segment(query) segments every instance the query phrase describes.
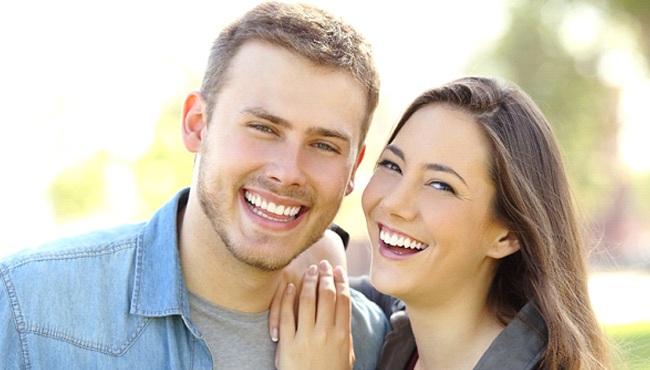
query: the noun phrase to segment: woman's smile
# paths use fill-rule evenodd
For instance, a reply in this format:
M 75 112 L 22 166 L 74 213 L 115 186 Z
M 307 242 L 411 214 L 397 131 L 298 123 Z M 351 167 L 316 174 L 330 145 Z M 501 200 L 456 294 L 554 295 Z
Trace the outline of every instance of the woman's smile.
M 397 231 L 379 223 L 379 244 L 380 252 L 384 257 L 391 258 L 411 256 L 420 252 L 421 252 L 430 246 L 412 237 Z

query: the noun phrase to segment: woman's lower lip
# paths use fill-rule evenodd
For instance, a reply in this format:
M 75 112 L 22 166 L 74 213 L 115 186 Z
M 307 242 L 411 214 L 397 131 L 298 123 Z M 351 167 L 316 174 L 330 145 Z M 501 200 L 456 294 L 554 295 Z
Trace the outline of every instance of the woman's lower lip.
M 379 240 L 378 245 L 378 250 L 381 255 L 386 258 L 396 260 L 405 259 L 413 256 L 421 252 L 421 250 L 410 249 L 406 248 L 395 247 L 388 245 L 381 240 Z

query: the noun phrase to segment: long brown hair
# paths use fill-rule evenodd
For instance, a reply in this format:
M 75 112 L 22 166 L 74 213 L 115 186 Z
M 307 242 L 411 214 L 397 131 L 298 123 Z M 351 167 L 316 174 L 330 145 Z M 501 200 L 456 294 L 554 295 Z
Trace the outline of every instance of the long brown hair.
M 489 292 L 487 301 L 490 309 L 505 326 L 527 302 L 532 302 L 544 318 L 548 331 L 548 345 L 542 365 L 552 369 L 603 369 L 609 366 L 608 344 L 591 307 L 588 290 L 587 258 L 573 199 L 557 143 L 550 126 L 539 109 L 527 94 L 514 84 L 490 78 L 466 77 L 428 91 L 420 95 L 406 110 L 390 137 L 390 143 L 408 119 L 419 109 L 430 104 L 444 104 L 455 109 L 460 109 L 474 117 L 491 145 L 491 178 L 496 188 L 493 210 L 495 217 L 516 234 L 521 247 L 519 251 L 501 260 Z

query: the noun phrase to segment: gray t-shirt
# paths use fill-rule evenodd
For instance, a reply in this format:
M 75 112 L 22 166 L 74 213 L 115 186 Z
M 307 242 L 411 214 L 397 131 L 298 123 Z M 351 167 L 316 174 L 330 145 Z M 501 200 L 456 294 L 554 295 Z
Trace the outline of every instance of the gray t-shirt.
M 257 313 L 244 313 L 230 310 L 214 304 L 201 297 L 190 292 L 189 296 L 191 319 L 199 329 L 212 355 L 213 361 L 213 369 L 233 369 L 244 370 L 275 369 L 274 363 L 276 344 L 272 342 L 268 333 L 268 311 Z
M 199 329 L 213 357 L 213 368 L 218 369 L 275 369 L 274 362 L 276 345 L 270 339 L 268 332 L 268 311 L 255 314 L 250 314 L 233 311 L 217 306 L 202 298 L 190 293 L 190 313 L 192 321 Z M 375 369 L 386 333 L 391 329 L 386 317 L 380 308 L 358 291 L 350 289 L 352 317 L 351 321 L 354 349 L 356 359 L 354 369 L 359 370 Z

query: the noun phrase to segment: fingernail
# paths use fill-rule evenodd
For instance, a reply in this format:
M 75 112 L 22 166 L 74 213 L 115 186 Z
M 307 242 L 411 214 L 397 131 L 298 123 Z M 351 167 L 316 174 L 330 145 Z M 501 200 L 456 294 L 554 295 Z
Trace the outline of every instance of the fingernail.
M 294 294 L 296 289 L 294 284 L 290 283 L 289 283 L 286 289 L 286 293 L 289 295 Z
M 317 271 L 318 269 L 316 265 L 311 265 L 307 270 L 307 274 L 312 276 L 316 276 L 318 271 Z
M 322 260 L 319 264 L 320 269 L 323 271 L 329 271 L 331 268 L 331 266 L 327 260 Z
M 274 326 L 271 330 L 271 340 L 274 342 L 278 342 L 278 329 L 275 327 Z

